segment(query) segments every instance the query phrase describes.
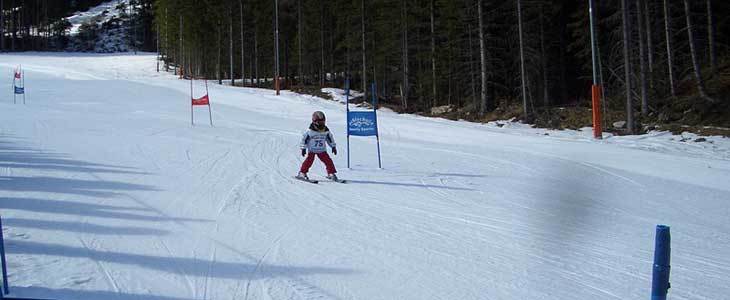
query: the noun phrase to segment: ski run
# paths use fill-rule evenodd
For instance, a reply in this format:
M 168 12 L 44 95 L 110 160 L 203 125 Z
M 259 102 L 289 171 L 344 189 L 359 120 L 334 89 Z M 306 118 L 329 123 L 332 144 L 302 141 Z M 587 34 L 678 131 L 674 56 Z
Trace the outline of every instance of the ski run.
M 675 135 L 665 132 L 593 140 L 590 131 L 551 131 L 511 122 L 480 124 L 397 114 L 384 109 L 378 111 L 383 168 L 378 168 L 375 138 L 350 137 L 351 169 L 347 168 L 345 112 L 340 89 L 328 89 L 339 102 L 284 91 L 277 97 L 272 90 L 231 87 L 208 81 L 214 127 L 209 124 L 207 107 L 194 107 L 195 125 L 190 124 L 190 82 L 156 70 L 155 55 L 44 53 L 0 54 L 0 74 L 8 87 L 0 96 L 0 203 L 11 296 L 59 299 L 178 300 L 207 299 L 649 299 L 656 224 L 667 224 L 672 230 L 670 299 L 728 299 L 730 271 L 730 143 L 727 138 Z M 338 156 L 330 154 L 345 185 L 326 180 L 324 165 L 316 160 L 308 176 L 320 184 L 308 184 L 294 178 L 303 160 L 298 144 L 313 111 L 323 111 L 338 146 Z M 21 64 L 26 76 L 26 104 L 13 104 L 10 81 L 17 66 Z M 193 83 L 196 93 L 205 89 L 203 81 Z

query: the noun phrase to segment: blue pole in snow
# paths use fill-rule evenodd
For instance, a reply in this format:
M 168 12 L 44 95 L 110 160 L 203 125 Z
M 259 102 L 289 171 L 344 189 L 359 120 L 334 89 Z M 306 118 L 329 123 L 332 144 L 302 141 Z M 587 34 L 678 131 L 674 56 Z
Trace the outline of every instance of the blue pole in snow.
M 350 136 L 348 120 L 349 118 L 349 78 L 345 80 L 346 91 L 345 89 L 346 97 L 346 119 L 347 139 L 347 168 L 350 169 Z
M 24 71 L 22 71 L 22 75 L 20 76 L 22 76 L 21 80 L 22 78 L 23 94 L 23 102 L 24 106 L 26 104 L 25 97 L 26 94 L 24 90 L 25 86 L 25 78 Z
M 16 71 L 14 71 L 13 78 L 13 86 L 12 84 L 13 89 L 14 103 L 12 104 L 17 104 L 17 100 L 16 99 L 17 95 L 16 90 L 16 80 L 15 73 L 18 72 L 16 68 Z
M 2 265 L 2 272 L 3 290 L 4 294 L 8 294 L 9 292 L 7 273 L 5 253 L 4 244 L 4 240 L 2 230 L 2 222 L 0 217 L 0 262 Z
M 374 82 L 372 85 L 372 102 L 375 118 L 376 136 L 377 146 L 378 156 L 379 168 L 382 169 L 381 158 L 379 140 L 379 133 L 377 123 L 377 115 L 376 98 L 377 100 L 376 93 L 376 86 Z
M 656 230 L 655 246 L 652 283 L 652 300 L 666 300 L 666 296 L 669 288 L 670 288 L 669 278 L 670 274 L 670 227 L 665 225 L 657 225 Z

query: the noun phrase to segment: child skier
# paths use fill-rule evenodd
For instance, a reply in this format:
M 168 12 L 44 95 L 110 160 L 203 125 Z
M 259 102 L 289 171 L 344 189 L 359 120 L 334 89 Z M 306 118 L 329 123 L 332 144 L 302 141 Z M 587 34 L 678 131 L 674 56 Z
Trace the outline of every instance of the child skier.
M 307 174 L 314 161 L 315 155 L 325 164 L 327 173 L 327 178 L 334 181 L 339 181 L 336 175 L 337 172 L 333 162 L 327 152 L 327 143 L 332 149 L 332 153 L 337 156 L 337 148 L 332 134 L 325 124 L 325 116 L 323 112 L 319 111 L 315 111 L 312 115 L 312 122 L 307 130 L 303 135 L 300 145 L 302 156 L 307 156 L 301 167 L 297 177 L 309 181 Z

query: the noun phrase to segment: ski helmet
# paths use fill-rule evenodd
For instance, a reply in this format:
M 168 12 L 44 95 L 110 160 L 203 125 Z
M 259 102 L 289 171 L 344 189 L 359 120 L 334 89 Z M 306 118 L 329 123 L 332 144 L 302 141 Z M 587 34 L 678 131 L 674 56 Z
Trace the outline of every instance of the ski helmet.
M 326 120 L 325 114 L 321 111 L 315 111 L 312 115 L 312 120 L 313 122 L 322 121 Z

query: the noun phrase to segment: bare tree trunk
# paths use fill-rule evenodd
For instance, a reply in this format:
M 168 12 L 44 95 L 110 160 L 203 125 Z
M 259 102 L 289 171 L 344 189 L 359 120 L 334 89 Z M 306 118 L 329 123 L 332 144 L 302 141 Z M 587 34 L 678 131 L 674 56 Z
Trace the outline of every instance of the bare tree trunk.
M 331 74 L 329 80 L 332 81 L 336 80 L 335 60 L 334 56 L 335 48 L 334 37 L 335 39 L 336 30 L 334 24 L 334 17 L 330 16 L 330 46 L 329 44 L 330 52 L 330 62 L 329 60 L 330 65 L 329 69 L 330 69 L 329 73 Z
M 329 70 L 330 76 L 329 81 L 336 81 L 336 74 L 334 53 L 335 51 L 335 45 L 334 41 L 336 33 L 335 24 L 335 19 L 331 13 L 329 17 L 330 23 L 330 35 L 329 33 L 330 38 L 330 42 L 329 46 L 330 52 L 329 65 L 330 63 Z
M 367 99 L 367 76 L 366 71 L 367 73 L 366 64 L 366 43 L 365 38 L 366 34 L 365 29 L 365 0 L 361 0 L 361 7 L 362 13 L 361 17 L 362 39 L 362 89 L 366 99 Z
M 371 63 L 372 67 L 371 66 L 372 72 L 372 82 L 376 84 L 377 84 L 377 67 L 375 58 L 373 58 L 373 62 Z M 376 43 L 375 39 L 371 39 L 372 44 L 371 45 L 372 49 L 376 49 Z M 369 89 L 375 94 L 374 97 L 378 97 L 376 96 L 378 95 L 377 90 L 372 90 L 372 88 Z
M 452 98 L 453 68 L 453 48 L 450 44 L 449 46 L 449 50 L 448 67 L 448 86 L 447 99 L 447 103 L 448 105 L 452 105 Z
M 430 15 L 431 45 L 431 56 L 432 78 L 432 89 L 433 101 L 432 106 L 437 106 L 437 94 L 436 73 L 436 64 L 435 51 L 436 53 L 435 44 L 435 18 L 434 14 L 435 6 L 435 0 L 430 0 Z
M 629 44 L 630 40 L 630 32 L 629 7 L 628 0 L 621 0 L 622 19 L 623 37 L 623 53 L 624 57 L 625 81 L 626 99 L 627 129 L 628 134 L 634 134 L 634 122 L 633 109 L 632 92 L 631 79 L 632 73 L 631 69 L 630 46 Z
M 130 3 L 130 21 L 132 28 L 132 41 L 133 51 L 136 56 L 138 49 L 137 25 L 136 22 L 138 20 L 137 19 L 134 15 L 136 14 L 135 9 L 136 4 Z
M 258 87 L 260 82 L 259 72 L 258 67 L 259 66 L 258 61 L 259 60 L 258 53 L 257 34 L 255 28 L 254 30 L 254 65 L 255 83 L 256 87 Z
M 686 16 L 687 27 L 690 49 L 694 72 L 697 82 L 697 86 L 700 96 L 711 102 L 714 102 L 714 100 L 708 96 L 705 87 L 704 81 L 702 77 L 699 62 L 695 45 L 695 40 L 693 30 L 693 26 L 691 20 L 691 8 L 688 0 L 684 0 L 684 4 Z
M 11 1 L 11 8 L 13 8 L 11 11 L 11 37 L 12 35 L 11 42 L 11 51 L 15 51 L 16 47 L 17 31 L 17 13 L 14 8 L 16 7 L 15 2 L 15 0 Z
M 644 15 L 642 2 L 646 0 L 636 0 L 637 12 L 637 27 L 639 35 L 639 70 L 640 74 L 639 79 L 640 80 L 639 85 L 641 92 L 641 113 L 644 117 L 648 115 L 647 81 L 646 80 L 646 68 L 645 55 L 644 32 L 641 28 L 641 25 L 644 24 Z
M 550 105 L 549 84 L 548 80 L 547 59 L 545 48 L 545 38 L 543 17 L 543 13 L 539 14 L 540 40 L 540 45 L 542 66 L 543 92 L 543 103 L 546 108 Z M 541 11 L 544 11 L 544 6 L 541 5 Z
M 229 18 L 229 70 L 230 74 L 229 74 L 231 81 L 231 86 L 235 86 L 234 63 L 234 56 L 233 51 L 234 47 L 233 40 L 233 10 L 231 9 L 229 13 L 230 13 Z
M 426 108 L 424 97 L 424 93 L 426 89 L 424 86 L 424 80 L 416 80 L 417 86 L 416 91 L 417 89 L 417 102 L 421 109 L 425 110 Z M 420 55 L 416 55 L 417 69 L 415 74 L 424 74 L 424 58 Z M 416 45 L 418 45 L 418 41 L 422 41 L 421 36 L 422 32 L 422 28 L 416 26 L 415 31 L 415 35 Z M 421 7 L 421 0 L 416 0 L 416 7 Z M 420 53 L 417 49 L 416 53 Z
M 245 61 L 244 40 L 244 23 L 243 4 L 243 0 L 239 0 L 240 16 L 240 24 L 241 46 L 241 78 L 242 86 L 245 86 Z
M 298 75 L 297 82 L 299 86 L 304 85 L 303 68 L 302 44 L 303 41 L 302 36 L 302 32 L 303 28 L 302 23 L 301 4 L 301 0 L 297 0 L 297 22 L 298 20 L 297 28 L 298 32 L 297 36 L 298 40 Z
M 0 52 L 4 52 L 5 50 L 4 39 L 5 41 L 5 33 L 4 28 L 5 30 L 4 15 L 4 10 L 3 12 L 4 5 L 3 0 L 0 0 Z
M 254 35 L 254 48 L 249 55 L 249 61 L 251 61 L 251 63 L 249 63 L 249 75 L 250 79 L 249 81 L 251 86 L 255 86 L 254 85 L 256 81 L 256 78 L 255 73 L 256 75 L 255 69 L 256 61 L 257 59 L 255 53 L 255 45 L 256 39 L 255 41 L 256 32 L 255 27 L 253 31 Z
M 278 0 L 275 0 L 275 4 L 274 8 L 275 18 L 274 22 L 275 26 L 275 52 L 274 54 L 275 58 L 274 83 L 276 91 L 276 95 L 280 95 L 280 85 L 279 81 L 280 77 L 279 58 L 279 26 L 278 13 L 279 9 Z
M 476 85 L 474 73 L 475 73 L 474 66 L 473 46 L 472 29 L 472 23 L 467 21 L 468 31 L 468 42 L 469 64 L 469 72 L 471 81 L 472 101 L 476 109 L 478 102 L 478 98 L 476 92 Z
M 132 32 L 133 22 L 133 6 L 131 2 L 130 2 L 128 6 L 129 14 L 128 20 L 129 22 L 126 29 L 127 30 L 127 34 L 129 38 L 129 45 L 134 51 L 135 47 L 135 38 Z
M 525 61 L 523 39 L 523 32 L 522 15 L 521 0 L 517 0 L 517 12 L 518 22 L 519 40 L 520 54 L 521 76 L 522 93 L 523 103 L 524 119 L 529 119 L 528 111 L 527 92 L 526 85 L 527 83 L 525 67 Z
M 715 44 L 714 24 L 713 19 L 712 0 L 707 0 L 707 16 L 708 26 L 707 24 L 708 30 L 708 45 L 710 57 L 711 70 L 713 75 L 717 72 L 717 58 Z
M 567 3 L 563 2 L 561 7 L 560 14 L 560 25 L 561 23 L 559 43 L 560 47 L 559 68 L 559 77 L 560 96 L 563 100 L 568 98 L 567 69 L 566 56 L 568 44 L 566 40 L 567 31 L 568 17 L 566 12 L 567 8 Z
M 283 35 L 283 46 L 281 46 L 280 51 L 284 51 L 282 52 L 283 58 L 280 57 L 279 84 L 280 89 L 284 89 L 286 82 L 293 82 L 293 78 L 297 76 L 290 71 L 290 52 L 288 46 L 291 42 L 289 35 Z M 272 84 L 277 84 L 276 82 L 272 81 Z
M 324 87 L 325 76 L 325 45 L 324 30 L 325 32 L 324 24 L 325 14 L 324 5 L 324 1 L 320 2 L 321 8 L 320 13 L 321 11 L 320 22 L 320 47 L 321 53 L 320 62 L 319 82 L 320 88 Z
M 217 52 L 216 74 L 218 82 L 218 84 L 222 84 L 221 65 L 221 52 L 222 46 L 221 48 L 222 38 L 222 25 L 219 21 L 217 28 L 218 26 L 218 31 Z
M 349 42 L 345 45 L 346 50 L 345 75 L 348 81 L 351 75 L 351 46 Z M 345 40 L 349 40 L 349 38 L 345 36 Z M 347 18 L 348 20 L 348 25 L 349 23 L 349 18 Z M 355 83 L 351 83 L 351 85 L 353 84 Z M 352 86 L 349 87 L 352 88 Z
M 50 23 L 48 17 L 48 10 L 49 6 L 48 4 L 48 0 L 44 0 L 44 16 L 45 32 L 44 47 L 46 51 L 49 49 L 50 31 Z M 2 48 L 3 47 L 0 47 L 0 52 Z M 1 35 L 0 33 L 0 37 L 4 37 Z M 158 31 L 158 37 L 159 35 L 159 30 Z M 2 6 L 0 2 L 0 7 Z M 3 23 L 1 22 L 0 22 L 1 25 Z M 159 29 L 159 25 L 158 24 L 158 29 Z M 2 31 L 1 28 L 0 31 Z M 1 12 L 1 7 L 0 10 Z M 158 43 L 159 45 L 159 40 Z
M 403 79 L 403 84 L 401 88 L 401 92 L 402 104 L 403 109 L 408 109 L 409 85 L 409 81 L 408 79 L 409 75 L 408 66 L 409 68 L 408 47 L 408 33 L 407 10 L 407 0 L 402 0 L 402 29 L 403 47 L 402 51 L 403 59 L 402 57 Z
M 161 58 L 159 38 L 160 30 L 160 25 L 158 22 L 156 25 L 156 34 L 157 36 L 155 42 L 156 40 L 156 49 L 157 53 L 156 58 L 156 70 L 159 74 L 160 68 L 160 62 Z M 1 34 L 0 36 L 0 40 L 2 38 Z M 48 47 L 46 43 L 46 50 L 47 48 Z M 47 39 L 46 37 L 46 41 L 47 43 Z
M 483 0 L 478 0 L 478 10 L 479 36 L 480 48 L 481 70 L 481 88 L 480 115 L 484 116 L 487 106 L 487 74 L 486 70 L 487 68 L 485 42 L 484 30 L 483 9 Z
M 166 6 L 165 11 L 165 22 L 164 20 L 165 26 L 165 34 L 164 38 L 165 42 L 165 53 L 164 57 L 165 59 L 164 63 L 165 71 L 168 72 L 169 70 L 169 65 L 168 63 L 170 51 L 168 35 L 170 34 L 169 30 L 168 17 L 168 9 Z
M 181 68 L 180 73 L 181 76 L 184 76 L 184 71 L 185 71 L 183 67 L 184 65 L 184 58 L 185 56 L 183 50 L 184 52 L 183 43 L 183 18 L 181 14 L 179 17 L 179 46 L 178 51 L 179 55 L 180 56 L 175 59 L 178 59 L 178 64 L 176 65 L 176 69 L 178 65 Z
M 647 49 L 648 67 L 649 87 L 650 91 L 654 89 L 654 82 L 653 78 L 654 70 L 654 52 L 653 35 L 651 17 L 651 12 L 648 3 L 650 2 L 647 0 L 643 0 L 645 26 L 646 30 Z
M 664 1 L 665 33 L 666 37 L 667 57 L 668 68 L 670 91 L 672 97 L 676 97 L 675 85 L 674 81 L 673 64 L 672 46 L 671 39 L 672 41 L 671 31 L 671 17 L 669 8 L 668 4 L 668 0 L 662 0 Z

